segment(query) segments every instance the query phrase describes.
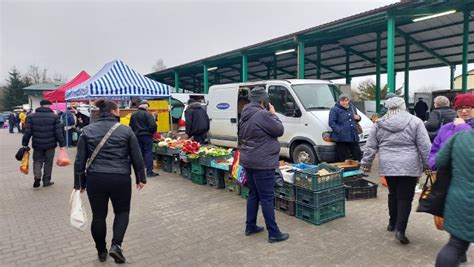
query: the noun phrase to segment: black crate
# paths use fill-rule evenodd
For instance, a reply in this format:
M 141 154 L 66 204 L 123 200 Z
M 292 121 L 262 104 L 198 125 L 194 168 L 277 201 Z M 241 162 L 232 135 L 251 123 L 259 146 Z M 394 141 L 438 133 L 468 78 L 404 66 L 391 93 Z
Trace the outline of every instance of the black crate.
M 284 182 L 283 186 L 281 187 L 275 187 L 275 197 L 276 197 L 292 201 L 295 201 L 295 186 L 292 184 Z
M 336 201 L 344 200 L 345 196 L 345 191 L 343 186 L 339 186 L 331 188 L 325 190 L 315 191 L 308 190 L 303 188 L 296 187 L 296 202 L 311 206 L 312 207 L 318 207 Z
M 275 209 L 283 212 L 291 216 L 295 216 L 295 211 L 296 209 L 294 200 L 292 201 L 285 199 L 277 197 L 275 197 L 274 200 L 274 205 Z
M 314 191 L 322 190 L 342 185 L 342 179 L 343 181 L 342 173 L 342 169 L 327 164 L 321 163 L 313 168 L 298 170 L 295 173 L 295 185 L 299 187 Z M 326 175 L 319 175 L 318 171 L 322 169 L 327 169 L 330 173 Z
M 363 179 L 357 179 L 359 180 L 349 181 L 345 181 L 344 184 L 345 192 L 345 196 L 347 200 L 368 199 L 377 197 L 377 191 L 378 185 L 370 181 Z
M 319 207 L 313 207 L 300 203 L 296 203 L 296 217 L 298 218 L 316 225 L 320 225 L 324 223 L 335 219 L 340 218 L 345 216 L 345 201 L 344 200 L 340 201 L 333 202 Z
M 191 179 L 191 164 L 187 162 L 181 162 L 181 175 L 182 177 L 187 179 Z
M 179 158 L 180 157 L 173 156 L 172 167 L 172 173 L 180 175 L 181 173 L 181 162 Z
M 225 190 L 229 192 L 231 192 L 237 195 L 240 195 L 240 186 L 238 182 L 233 178 L 229 178 L 231 179 L 225 179 Z
M 225 188 L 225 180 L 224 182 L 225 171 L 213 168 L 207 168 L 206 171 L 207 184 L 210 186 L 212 186 L 217 189 L 221 189 Z
M 162 167 L 163 171 L 171 173 L 172 171 L 173 158 L 170 156 L 161 156 Z

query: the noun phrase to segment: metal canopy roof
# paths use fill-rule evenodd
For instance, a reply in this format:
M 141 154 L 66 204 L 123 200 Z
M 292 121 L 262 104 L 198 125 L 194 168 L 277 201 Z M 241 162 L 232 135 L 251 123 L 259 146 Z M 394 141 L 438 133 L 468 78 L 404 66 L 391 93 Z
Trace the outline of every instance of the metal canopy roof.
M 297 40 L 304 41 L 304 77 L 311 79 L 317 78 L 317 66 L 320 66 L 320 79 L 328 80 L 370 75 L 376 74 L 377 33 L 381 34 L 381 49 L 380 49 L 382 73 L 386 72 L 387 56 L 387 17 L 394 17 L 396 24 L 395 55 L 395 71 L 405 70 L 405 44 L 409 39 L 409 69 L 414 70 L 462 64 L 463 42 L 463 10 L 469 10 L 469 33 L 472 33 L 474 22 L 471 11 L 473 8 L 474 0 L 460 1 L 403 1 L 339 20 L 256 44 L 149 74 L 147 76 L 158 81 L 172 85 L 175 83 L 175 72 L 179 73 L 179 87 L 186 90 L 195 91 L 203 91 L 203 66 L 219 68 L 208 72 L 209 85 L 238 82 L 242 81 L 242 55 L 248 55 L 248 81 L 272 79 L 287 79 L 297 77 L 298 62 L 297 57 Z M 413 23 L 414 18 L 419 17 L 455 9 L 456 13 Z M 474 40 L 470 36 L 468 62 L 474 62 Z M 295 48 L 295 52 L 275 56 L 275 52 Z M 321 58 L 318 65 L 317 52 L 319 46 Z M 346 70 L 346 57 L 348 53 L 348 69 Z

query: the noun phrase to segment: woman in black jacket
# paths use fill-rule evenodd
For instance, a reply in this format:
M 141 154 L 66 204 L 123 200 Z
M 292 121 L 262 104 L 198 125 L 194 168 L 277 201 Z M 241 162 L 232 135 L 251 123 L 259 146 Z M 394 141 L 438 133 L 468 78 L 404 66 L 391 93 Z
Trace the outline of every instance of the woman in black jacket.
M 99 109 L 100 113 L 99 118 L 96 122 L 84 128 L 78 143 L 77 153 L 74 168 L 75 179 L 74 188 L 83 192 L 86 188 L 93 215 L 91 230 L 97 249 L 99 260 L 103 263 L 107 257 L 106 240 L 106 221 L 109 198 L 112 202 L 115 216 L 113 227 L 113 237 L 109 255 L 114 258 L 116 263 L 125 263 L 125 258 L 122 253 L 121 244 L 128 225 L 131 197 L 131 165 L 133 165 L 136 178 L 136 188 L 141 190 L 146 182 L 145 168 L 136 136 L 129 127 L 120 125 L 113 131 L 94 158 L 92 162 L 88 162 L 96 148 L 112 127 L 118 123 L 119 111 L 117 104 L 107 100 L 97 100 L 95 104 Z

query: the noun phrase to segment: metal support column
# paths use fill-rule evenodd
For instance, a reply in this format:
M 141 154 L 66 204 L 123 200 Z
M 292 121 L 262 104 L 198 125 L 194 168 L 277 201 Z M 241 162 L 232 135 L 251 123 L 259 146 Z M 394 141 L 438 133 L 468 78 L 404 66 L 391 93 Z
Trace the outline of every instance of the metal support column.
M 395 68 L 394 64 L 395 46 L 395 19 L 394 17 L 390 17 L 388 18 L 387 27 L 387 78 L 388 92 L 392 92 L 395 93 Z
M 321 46 L 319 45 L 317 46 L 317 50 L 316 54 L 317 52 L 316 67 L 316 77 L 317 79 L 321 79 Z
M 450 90 L 454 90 L 454 80 L 456 67 L 457 66 L 453 65 L 451 66 L 450 67 Z
M 180 85 L 179 81 L 180 81 L 179 73 L 176 71 L 174 71 L 174 80 L 175 78 L 174 85 L 176 93 L 179 93 L 179 89 Z
M 405 38 L 405 60 L 404 79 L 404 97 L 405 103 L 408 108 L 409 105 L 409 68 L 410 64 L 409 60 L 410 52 L 410 42 L 408 38 Z
M 209 83 L 208 82 L 208 68 L 206 64 L 203 64 L 203 93 L 207 94 L 208 92 Z
M 350 67 L 350 50 L 349 52 L 346 48 L 345 52 L 346 50 L 345 64 L 346 62 L 345 74 L 346 84 L 351 84 Z
M 467 76 L 468 72 L 468 60 L 469 38 L 469 19 L 470 11 L 466 9 L 466 10 L 463 11 L 464 16 L 463 31 L 463 45 L 462 66 L 462 93 L 466 93 L 468 84 Z
M 304 79 L 305 73 L 305 45 L 303 41 L 302 40 L 298 40 L 298 52 L 297 50 L 298 58 L 298 79 Z
M 376 112 L 379 113 L 381 108 L 380 109 L 381 99 L 381 51 L 380 53 L 381 47 L 381 33 L 377 31 L 376 50 L 376 89 L 375 93 L 376 107 Z
M 273 79 L 277 79 L 278 78 L 277 71 L 277 59 L 276 54 L 273 58 Z
M 246 82 L 248 79 L 248 60 L 247 55 L 243 54 L 242 57 L 242 73 L 241 78 L 242 76 L 242 82 Z

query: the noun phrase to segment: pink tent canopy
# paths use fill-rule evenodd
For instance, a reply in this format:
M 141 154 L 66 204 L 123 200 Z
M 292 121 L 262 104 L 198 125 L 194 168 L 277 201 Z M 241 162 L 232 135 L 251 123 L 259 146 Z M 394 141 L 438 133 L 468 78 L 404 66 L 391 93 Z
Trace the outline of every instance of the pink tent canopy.
M 53 91 L 45 92 L 43 92 L 43 94 L 44 98 L 53 102 L 65 102 L 65 91 L 89 79 L 90 75 L 86 72 L 85 71 L 81 71 L 78 75 L 67 83 Z

